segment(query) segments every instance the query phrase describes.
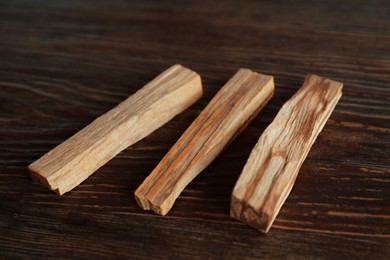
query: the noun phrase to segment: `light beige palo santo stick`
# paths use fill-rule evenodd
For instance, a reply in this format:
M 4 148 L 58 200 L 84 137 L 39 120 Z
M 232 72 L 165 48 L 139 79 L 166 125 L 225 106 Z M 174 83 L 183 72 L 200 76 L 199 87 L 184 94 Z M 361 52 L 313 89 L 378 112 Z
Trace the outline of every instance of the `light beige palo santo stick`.
M 61 195 L 71 190 L 87 178 L 95 171 L 124 149 L 145 137 L 183 111 L 200 98 L 202 94 L 201 78 L 198 74 L 180 65 L 174 65 L 146 85 L 141 89 L 114 108 L 94 121 L 89 125 L 33 163 L 28 167 L 31 175 L 34 179 Z
M 240 69 L 225 85 L 216 95 L 166 155 L 153 171 L 145 180 L 135 193 L 135 198 L 139 206 L 146 210 L 152 209 L 156 213 L 163 215 L 167 214 L 173 205 L 176 199 L 185 187 L 235 138 L 257 114 L 273 95 L 274 87 L 273 77 L 259 74 L 246 69 Z
M 342 83 L 308 74 L 302 87 L 281 109 L 274 120 L 263 133 L 252 151 L 248 160 L 234 188 L 232 195 L 230 212 L 231 216 L 266 233 L 270 228 L 292 188 L 300 168 L 317 136 L 321 131 L 341 96 Z

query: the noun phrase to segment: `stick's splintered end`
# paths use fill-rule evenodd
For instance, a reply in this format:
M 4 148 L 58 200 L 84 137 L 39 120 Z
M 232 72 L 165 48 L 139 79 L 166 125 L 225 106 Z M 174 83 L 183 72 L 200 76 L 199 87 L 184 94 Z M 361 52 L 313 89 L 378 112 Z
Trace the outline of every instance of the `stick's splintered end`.
M 230 214 L 231 217 L 237 220 L 253 227 L 263 233 L 267 233 L 272 225 L 272 220 L 266 212 L 260 212 L 256 210 L 251 206 L 232 195 L 231 201 Z
M 140 193 L 137 189 L 134 195 L 136 202 L 140 208 L 141 208 L 144 210 L 151 210 L 157 214 L 160 215 L 164 216 L 169 212 L 169 208 L 168 210 L 161 206 L 154 203 L 150 200 L 144 196 L 140 194 Z

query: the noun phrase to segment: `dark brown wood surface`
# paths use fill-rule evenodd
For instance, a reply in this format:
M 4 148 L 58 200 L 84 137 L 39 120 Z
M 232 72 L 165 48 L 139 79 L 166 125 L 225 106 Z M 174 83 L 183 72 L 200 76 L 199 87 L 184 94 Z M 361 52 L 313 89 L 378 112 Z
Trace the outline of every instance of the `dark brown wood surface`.
M 0 1 L 0 250 L 1 258 L 79 258 L 92 259 L 97 257 L 218 258 L 266 258 L 279 257 L 302 258 L 363 258 L 382 259 L 390 257 L 390 7 L 388 1 L 208 1 L 5 1 Z M 202 77 L 205 93 L 201 100 L 160 129 L 120 154 L 74 190 L 61 197 L 32 181 L 27 172 L 27 165 L 75 133 L 96 118 L 116 105 L 174 63 L 180 63 L 198 72 Z M 292 191 L 269 233 L 265 235 L 229 217 L 231 192 L 253 146 L 282 105 L 302 84 L 307 73 L 315 73 L 344 83 L 343 96 L 305 161 Z M 207 168 L 184 191 L 169 214 L 164 217 L 140 210 L 132 194 L 218 90 L 241 66 L 275 77 L 275 96 L 243 133 Z

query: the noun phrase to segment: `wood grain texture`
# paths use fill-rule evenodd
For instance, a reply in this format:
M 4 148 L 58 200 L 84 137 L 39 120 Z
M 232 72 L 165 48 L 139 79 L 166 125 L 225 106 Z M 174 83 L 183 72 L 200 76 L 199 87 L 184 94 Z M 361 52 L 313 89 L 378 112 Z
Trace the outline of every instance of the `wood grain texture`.
M 289 100 L 283 106 L 273 121 L 262 134 L 252 151 L 246 164 L 232 192 L 230 214 L 234 218 L 250 225 L 265 233 L 268 232 L 294 184 L 301 166 L 314 142 L 326 123 L 342 94 L 342 83 L 337 82 L 314 75 L 308 75 L 299 91 Z
M 165 124 L 175 116 L 185 110 L 202 96 L 202 87 L 200 75 L 180 65 L 174 65 L 162 73 L 130 97 L 108 112 L 98 118 L 67 140 L 59 145 L 28 166 L 32 178 L 61 195 L 69 191 L 78 185 L 125 148 L 135 143 Z
M 249 124 L 271 98 L 274 92 L 274 82 L 272 76 L 262 75 L 247 69 L 240 69 L 220 90 L 174 145 L 148 177 L 144 181 L 135 192 L 135 198 L 139 206 L 146 210 L 153 210 L 156 214 L 165 215 L 169 212 L 177 198 L 187 185 L 218 156 L 221 151 Z
M 211 258 L 250 259 L 269 258 L 340 259 L 387 259 L 390 254 L 389 158 L 390 154 L 390 28 L 388 0 L 255 1 L 127 1 L 95 1 L 2 0 L 0 6 L 0 258 L 36 258 L 45 259 L 62 257 L 90 259 L 113 258 Z M 65 196 L 59 196 L 33 183 L 25 167 L 125 99 L 165 69 L 177 62 L 201 74 L 204 94 L 198 102 L 144 139 L 123 151 Z M 300 88 L 307 73 L 317 74 L 344 83 L 343 96 L 308 155 L 291 192 L 283 206 L 269 233 L 265 235 L 229 216 L 231 192 L 259 136 L 272 121 L 284 103 Z M 199 175 L 186 187 L 167 216 L 161 217 L 139 208 L 132 194 L 229 78 L 241 67 L 275 76 L 275 95 L 246 129 Z

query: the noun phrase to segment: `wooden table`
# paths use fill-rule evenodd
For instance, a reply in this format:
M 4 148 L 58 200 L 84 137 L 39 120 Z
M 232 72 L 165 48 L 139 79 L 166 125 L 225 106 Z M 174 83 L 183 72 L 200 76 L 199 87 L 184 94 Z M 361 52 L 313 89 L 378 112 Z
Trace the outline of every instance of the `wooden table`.
M 304 1 L 300 2 L 268 1 L 192 1 L 188 2 L 178 1 L 4 1 L 0 3 L 0 253 L 3 257 L 38 258 L 126 258 L 130 257 L 185 258 L 361 258 L 383 259 L 390 257 L 390 31 L 390 6 L 388 1 Z M 33 182 L 27 172 L 26 166 L 129 96 L 159 73 L 174 63 L 181 63 L 201 74 L 205 92 L 200 101 L 148 137 L 124 151 L 75 189 L 62 197 Z M 283 104 L 301 85 L 308 72 L 344 82 L 343 96 L 305 161 L 292 191 L 269 233 L 265 235 L 229 217 L 230 194 L 254 144 Z M 201 174 L 184 191 L 169 214 L 164 217 L 140 210 L 133 197 L 134 191 L 218 90 L 240 66 L 275 76 L 276 95 L 243 133 Z

